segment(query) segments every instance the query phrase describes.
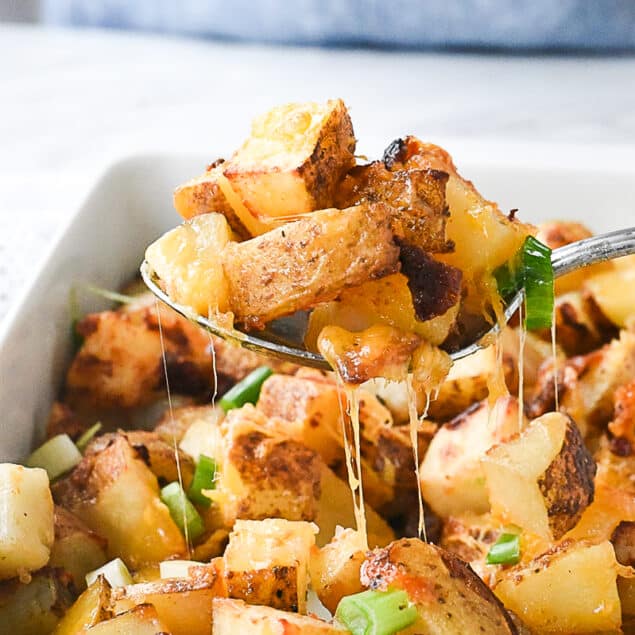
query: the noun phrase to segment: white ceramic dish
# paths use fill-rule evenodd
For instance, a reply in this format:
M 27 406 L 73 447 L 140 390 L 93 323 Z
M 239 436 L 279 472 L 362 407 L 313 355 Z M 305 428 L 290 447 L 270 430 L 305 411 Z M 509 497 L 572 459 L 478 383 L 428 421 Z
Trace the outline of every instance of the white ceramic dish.
M 135 274 L 147 244 L 165 230 L 179 222 L 172 207 L 171 192 L 175 185 L 199 172 L 210 157 L 203 157 L 173 157 L 149 156 L 126 159 L 111 167 L 98 182 L 82 207 L 71 218 L 45 256 L 33 254 L 42 261 L 37 274 L 5 320 L 0 335 L 0 461 L 17 461 L 24 457 L 42 432 L 50 405 L 59 387 L 70 352 L 69 290 L 75 285 L 85 282 L 113 290 Z M 599 232 L 635 224 L 635 150 L 631 148 L 579 148 L 445 142 L 460 170 L 475 182 L 485 195 L 501 204 L 502 209 L 519 208 L 522 219 L 534 222 L 549 218 L 580 219 Z M 86 312 L 107 307 L 105 302 L 88 294 L 80 294 L 81 309 Z

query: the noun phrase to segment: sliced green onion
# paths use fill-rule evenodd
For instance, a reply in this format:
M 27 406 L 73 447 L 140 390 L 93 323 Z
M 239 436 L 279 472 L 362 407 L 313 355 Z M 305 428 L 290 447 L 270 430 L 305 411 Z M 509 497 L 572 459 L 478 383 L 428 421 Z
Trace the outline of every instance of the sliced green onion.
M 377 591 L 368 590 L 363 592 L 344 597 L 340 600 L 336 612 L 336 618 L 354 635 L 391 635 L 409 626 L 415 622 L 418 614 L 416 608 L 410 601 L 406 592 L 402 590 Z
M 511 533 L 502 533 L 497 540 L 491 547 L 486 557 L 486 564 L 515 564 L 519 562 L 520 558 L 520 535 Z
M 206 508 L 211 505 L 211 500 L 203 494 L 203 490 L 215 489 L 215 480 L 217 469 L 216 461 L 212 458 L 201 454 L 199 458 L 188 494 L 189 499 L 196 504 Z
M 530 330 L 550 327 L 552 322 L 554 302 L 554 277 L 551 256 L 551 249 L 532 236 L 528 236 L 516 257 L 508 263 L 496 269 L 494 273 L 499 293 L 502 298 L 508 298 L 524 286 L 525 292 L 525 327 Z
M 91 285 L 83 285 L 83 288 L 92 293 L 108 300 L 122 304 L 128 304 L 133 302 L 137 299 L 131 296 Z
M 88 587 L 95 582 L 100 575 L 103 575 L 112 588 L 132 584 L 133 580 L 129 571 L 125 564 L 120 558 L 116 558 L 97 569 L 86 574 L 85 579 Z
M 189 568 L 202 565 L 204 563 L 190 560 L 169 560 L 167 561 L 163 561 L 159 563 L 160 575 L 161 579 L 174 578 L 189 578 Z
M 69 471 L 73 468 L 81 461 L 82 457 L 81 453 L 71 439 L 67 434 L 60 434 L 53 437 L 47 441 L 32 453 L 25 462 L 26 467 L 39 467 L 45 469 L 51 481 Z
M 76 443 L 77 448 L 82 452 L 84 451 L 90 442 L 100 430 L 101 430 L 102 426 L 101 422 L 97 422 L 92 426 L 85 431 L 78 439 Z
M 219 403 L 222 409 L 226 412 L 232 409 L 239 408 L 248 403 L 256 403 L 258 399 L 264 381 L 273 374 L 272 368 L 263 366 L 254 370 L 242 380 L 231 388 L 221 399 Z
M 160 492 L 160 497 L 162 501 L 167 507 L 174 522 L 178 526 L 182 533 L 186 534 L 192 542 L 205 532 L 204 522 L 196 509 L 187 497 L 183 489 L 179 483 L 175 481 L 162 488 Z

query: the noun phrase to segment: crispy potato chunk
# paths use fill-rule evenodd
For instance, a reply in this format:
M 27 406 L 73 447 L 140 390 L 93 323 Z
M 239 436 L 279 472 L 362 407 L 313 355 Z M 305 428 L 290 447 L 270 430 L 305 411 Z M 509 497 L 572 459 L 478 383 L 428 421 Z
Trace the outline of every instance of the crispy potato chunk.
M 361 569 L 361 582 L 371 589 L 385 590 L 389 587 L 403 589 L 407 592 L 411 601 L 416 605 L 419 617 L 416 623 L 404 632 L 411 633 L 428 633 L 436 635 L 458 634 L 481 632 L 495 634 L 515 634 L 516 630 L 501 603 L 489 589 L 467 565 L 453 554 L 431 544 L 415 539 L 403 539 L 394 542 L 387 547 L 370 552 Z
M 72 408 L 87 410 L 131 408 L 151 403 L 165 392 L 165 383 L 157 309 L 153 300 L 142 299 L 139 303 L 117 311 L 106 311 L 86 316 L 76 327 L 85 340 L 67 372 L 64 399 Z M 210 391 L 212 372 L 212 362 L 209 350 L 209 339 L 206 333 L 161 303 L 159 309 L 170 385 L 172 392 L 190 394 L 204 394 Z
M 595 462 L 584 445 L 577 426 L 569 417 L 560 413 L 548 413 L 535 420 L 518 436 L 490 449 L 482 461 L 493 516 L 505 523 L 513 523 L 532 534 L 549 542 L 554 538 L 558 539 L 576 524 L 585 509 L 593 500 L 594 490 Z
M 213 603 L 213 635 L 235 635 L 239 633 L 249 633 L 253 635 L 345 635 L 350 632 L 343 627 L 308 616 L 295 614 L 265 606 L 251 606 L 239 600 L 225 599 L 215 599 Z
M 623 439 L 629 444 L 632 452 L 635 452 L 635 378 L 634 380 L 618 388 L 614 394 L 615 407 L 614 418 L 608 425 L 609 432 L 617 438 Z
M 99 576 L 95 582 L 80 595 L 55 628 L 52 635 L 76 635 L 100 622 L 105 621 L 113 617 L 113 612 L 111 608 L 111 587 L 103 576 Z
M 291 217 L 331 206 L 336 186 L 343 174 L 354 165 L 355 140 L 351 120 L 342 100 L 331 100 L 323 105 L 314 103 L 288 104 L 275 108 L 253 121 L 251 135 L 226 163 L 222 165 L 223 173 L 244 205 L 254 217 L 261 220 Z
M 271 320 L 334 298 L 345 288 L 393 273 L 398 269 L 399 249 L 395 246 L 390 225 L 391 211 L 383 204 L 357 206 L 346 210 L 325 209 L 243 243 L 228 243 L 222 254 L 223 264 L 229 285 L 231 305 L 236 321 L 248 328 L 260 328 Z
M 222 251 L 231 239 L 231 231 L 225 217 L 215 212 L 196 217 L 167 232 L 146 249 L 145 257 L 152 271 L 158 276 L 160 285 L 170 298 L 175 302 L 190 308 L 196 313 L 206 316 L 227 313 L 229 305 L 228 287 L 220 257 Z
M 142 604 L 111 619 L 97 624 L 89 629 L 90 635 L 156 635 L 160 633 L 168 633 L 167 627 L 159 618 L 157 611 L 151 604 Z
M 560 633 L 567 632 L 582 633 L 617 632 L 621 624 L 620 605 L 616 582 L 618 565 L 611 544 L 607 541 L 596 544 L 577 542 L 565 542 L 528 563 L 519 565 L 502 571 L 494 590 L 508 608 L 512 610 L 531 628 L 540 633 Z
M 143 460 L 144 455 L 135 450 L 124 435 L 117 435 L 110 445 L 98 452 L 88 452 L 72 473 L 54 485 L 54 495 L 57 503 L 62 505 L 79 517 L 88 527 L 108 540 L 107 555 L 111 558 L 119 556 L 132 568 L 183 554 L 186 549 L 183 536 L 173 521 L 167 508 L 160 500 L 157 479 Z
M 612 268 L 585 278 L 584 288 L 592 297 L 601 312 L 616 326 L 620 328 L 627 328 L 635 315 L 635 301 L 632 293 L 625 293 L 626 289 L 632 289 L 635 281 L 635 256 L 631 255 L 611 262 Z
M 519 411 L 519 404 L 513 396 L 499 399 L 491 411 L 486 401 L 476 404 L 451 421 L 441 426 L 431 441 L 420 468 L 420 475 L 423 496 L 434 512 L 444 518 L 464 512 L 484 513 L 489 510 L 489 500 L 481 460 L 489 449 L 496 444 L 508 440 L 526 425 L 526 420 Z

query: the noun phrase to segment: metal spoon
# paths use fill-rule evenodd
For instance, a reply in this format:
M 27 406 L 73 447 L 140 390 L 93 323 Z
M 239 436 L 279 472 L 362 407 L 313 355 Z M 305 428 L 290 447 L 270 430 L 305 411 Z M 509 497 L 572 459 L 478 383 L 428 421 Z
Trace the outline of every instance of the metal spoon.
M 275 357 L 301 365 L 330 370 L 330 366 L 321 354 L 305 350 L 304 340 L 308 319 L 308 312 L 300 312 L 270 322 L 265 329 L 251 335 L 235 329 L 226 329 L 204 317 L 195 313 L 189 308 L 173 302 L 157 285 L 148 263 L 144 260 L 140 269 L 141 275 L 146 285 L 159 299 L 179 313 L 221 338 L 235 341 L 243 347 L 258 353 Z M 581 240 L 554 250 L 552 254 L 552 262 L 555 277 L 559 277 L 577 269 L 596 263 L 613 259 L 635 253 L 635 226 Z M 488 336 L 498 331 L 500 326 L 496 325 L 481 334 L 476 341 L 450 353 L 451 358 L 455 361 L 472 354 L 483 347 L 488 340 Z M 505 315 L 506 322 L 516 312 L 524 298 L 524 292 L 521 290 L 506 302 Z

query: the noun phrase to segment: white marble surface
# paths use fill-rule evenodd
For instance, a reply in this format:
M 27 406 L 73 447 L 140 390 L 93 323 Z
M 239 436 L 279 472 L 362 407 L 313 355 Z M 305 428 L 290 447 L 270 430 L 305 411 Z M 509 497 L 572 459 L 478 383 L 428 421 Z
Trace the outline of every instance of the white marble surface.
M 589 58 L 511 57 L 252 47 L 94 31 L 76 32 L 0 25 L 0 304 L 1 319 L 54 233 L 79 204 L 101 171 L 111 162 L 126 155 L 150 152 L 183 153 L 209 153 L 210 160 L 234 147 L 245 134 L 251 116 L 279 102 L 342 96 L 351 108 L 361 149 L 383 147 L 390 139 L 411 132 L 440 143 L 453 139 L 481 139 L 484 156 L 490 151 L 492 139 L 592 145 L 606 143 L 635 149 L 635 57 Z

